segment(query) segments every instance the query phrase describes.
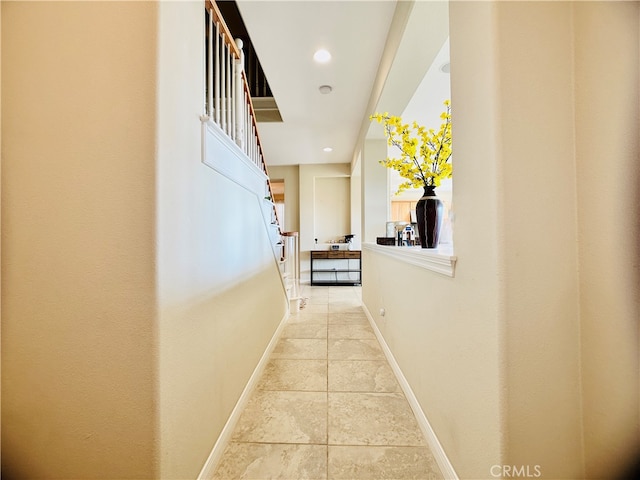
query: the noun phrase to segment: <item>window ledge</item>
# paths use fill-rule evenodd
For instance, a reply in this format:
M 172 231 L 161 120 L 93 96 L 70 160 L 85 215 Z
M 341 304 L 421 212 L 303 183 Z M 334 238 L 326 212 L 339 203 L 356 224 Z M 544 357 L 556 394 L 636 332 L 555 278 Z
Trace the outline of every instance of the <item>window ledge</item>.
M 441 246 L 435 249 L 423 249 L 420 247 L 409 247 L 385 246 L 372 243 L 362 243 L 362 249 L 364 250 L 392 257 L 399 261 L 414 265 L 450 277 L 454 277 L 457 257 L 453 255 L 453 249 L 451 245 L 447 245 Z

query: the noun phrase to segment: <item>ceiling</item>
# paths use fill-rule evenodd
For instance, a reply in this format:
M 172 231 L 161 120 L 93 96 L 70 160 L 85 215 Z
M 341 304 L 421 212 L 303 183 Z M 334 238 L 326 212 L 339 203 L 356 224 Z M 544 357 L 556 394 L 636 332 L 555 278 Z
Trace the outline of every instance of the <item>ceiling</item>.
M 237 0 L 237 4 L 269 83 L 283 120 L 279 123 L 259 123 L 259 132 L 268 165 L 291 165 L 317 163 L 353 163 L 357 155 L 357 147 L 366 136 L 381 135 L 381 130 L 369 129 L 368 116 L 375 110 L 402 113 L 448 36 L 448 9 L 446 1 L 346 0 Z M 313 61 L 313 53 L 322 47 L 333 55 L 329 62 L 322 64 Z M 332 92 L 324 95 L 318 88 L 323 85 L 331 85 Z M 326 147 L 332 147 L 332 152 L 322 151 Z

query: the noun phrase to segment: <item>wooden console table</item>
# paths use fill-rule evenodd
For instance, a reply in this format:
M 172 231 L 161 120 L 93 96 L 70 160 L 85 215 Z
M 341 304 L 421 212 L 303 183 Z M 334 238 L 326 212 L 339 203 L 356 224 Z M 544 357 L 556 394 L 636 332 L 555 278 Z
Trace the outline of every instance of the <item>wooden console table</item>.
M 361 251 L 343 250 L 311 250 L 311 285 L 319 286 L 322 285 L 361 285 L 362 276 Z

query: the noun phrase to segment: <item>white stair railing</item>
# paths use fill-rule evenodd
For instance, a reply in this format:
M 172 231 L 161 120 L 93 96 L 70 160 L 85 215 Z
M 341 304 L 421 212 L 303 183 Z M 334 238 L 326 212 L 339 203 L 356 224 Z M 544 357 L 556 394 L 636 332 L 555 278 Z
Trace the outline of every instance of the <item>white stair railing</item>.
M 234 40 L 214 0 L 206 0 L 205 5 L 206 33 L 206 77 L 205 116 L 206 120 L 214 122 L 244 153 L 254 164 L 269 177 L 258 132 L 256 117 L 244 69 L 244 54 L 242 50 L 243 44 L 240 39 Z M 272 217 L 280 233 L 280 224 L 277 212 L 274 205 Z M 267 179 L 267 196 L 273 198 L 271 183 Z

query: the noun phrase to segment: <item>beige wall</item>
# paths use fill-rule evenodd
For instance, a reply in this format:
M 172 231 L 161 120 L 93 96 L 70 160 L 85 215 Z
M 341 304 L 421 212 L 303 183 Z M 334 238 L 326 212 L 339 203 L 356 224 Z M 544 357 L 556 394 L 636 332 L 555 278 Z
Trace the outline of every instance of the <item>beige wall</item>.
M 378 162 L 387 157 L 387 141 L 383 139 L 367 139 L 362 150 L 361 174 L 362 240 L 366 242 L 375 242 L 378 236 L 386 236 L 386 223 L 389 219 L 390 211 L 388 170 Z
M 639 17 L 638 2 L 566 3 L 562 2 L 453 2 L 450 9 L 453 124 L 456 171 L 454 180 L 456 274 L 453 280 L 365 251 L 363 297 L 402 368 L 460 478 L 490 478 L 493 464 L 528 466 L 532 473 L 538 464 L 543 478 L 614 478 L 629 451 L 638 445 L 638 219 L 629 213 L 638 210 L 639 101 L 638 97 Z M 378 315 L 379 308 L 387 309 L 384 318 Z
M 269 174 L 271 178 L 284 179 L 285 197 L 285 225 L 287 230 L 300 232 L 300 278 L 305 282 L 309 282 L 309 251 L 316 249 L 325 249 L 329 247 L 319 237 L 317 246 L 313 240 L 323 233 L 318 229 L 318 211 L 332 201 L 322 195 L 318 197 L 316 193 L 316 181 L 339 181 L 347 182 L 348 187 L 342 196 L 347 200 L 342 202 L 338 216 L 346 220 L 345 228 L 350 229 L 353 223 L 349 223 L 353 216 L 353 188 L 350 176 L 350 165 L 345 163 L 333 163 L 331 164 L 322 164 L 275 166 L 269 167 Z M 352 231 L 359 237 L 359 231 Z M 360 193 L 357 188 L 355 192 Z
M 2 2 L 2 210 L 2 384 L 2 472 L 11 478 L 151 478 L 157 476 L 157 354 L 154 295 L 154 199 L 157 5 L 143 2 Z
M 502 338 L 501 321 L 503 317 L 498 255 L 500 223 L 497 215 L 499 202 L 496 146 L 485 139 L 495 137 L 496 131 L 493 97 L 497 88 L 493 68 L 493 9 L 487 2 L 478 2 L 468 8 L 459 8 L 453 3 L 451 10 L 451 26 L 452 104 L 456 114 L 453 131 L 456 165 L 454 197 L 456 208 L 455 250 L 459 260 L 454 279 L 366 251 L 363 260 L 363 299 L 405 375 L 459 477 L 466 479 L 490 478 L 489 468 L 503 460 L 503 427 L 502 370 L 505 362 L 500 349 Z M 385 309 L 385 316 L 379 316 L 380 307 Z
M 329 248 L 325 245 L 320 245 L 321 240 L 319 239 L 319 245 L 314 245 L 315 231 L 315 178 L 346 177 L 350 176 L 350 164 L 308 164 L 299 166 L 300 220 L 300 265 L 301 279 L 304 283 L 309 281 L 310 260 L 310 256 L 309 252 L 314 249 L 323 248 Z M 345 204 L 344 209 L 346 215 L 350 215 L 350 206 Z
M 352 247 L 355 251 L 361 249 L 362 237 L 362 186 L 361 161 L 359 160 L 354 169 L 352 169 L 350 185 L 351 211 L 351 225 L 350 232 L 356 236 L 352 240 Z
M 286 297 L 261 210 L 262 199 L 201 163 L 200 151 L 203 68 L 202 60 L 204 11 L 200 2 L 161 2 L 160 7 L 158 134 L 157 231 L 157 281 L 160 353 L 159 372 L 160 406 L 160 479 L 184 479 L 197 477 L 229 416 L 276 329 L 286 312 Z M 227 161 L 238 161 L 233 155 Z
M 287 309 L 286 297 L 261 211 L 261 199 L 201 163 L 203 7 L 201 2 L 2 2 L 2 86 L 2 232 L 2 283 L 3 475 L 35 478 L 195 478 L 201 470 L 230 413 Z
M 344 205 L 341 218 L 346 219 L 345 228 L 356 235 L 354 247 L 359 247 L 361 237 L 360 232 L 360 211 L 354 210 L 354 203 L 359 201 L 361 189 L 361 176 L 359 170 L 350 174 L 350 164 L 314 164 L 295 166 L 273 166 L 269 167 L 270 178 L 285 180 L 285 202 L 286 220 L 285 229 L 291 231 L 299 231 L 301 235 L 301 270 L 304 270 L 304 278 L 309 281 L 309 251 L 316 248 L 328 248 L 322 244 L 317 247 L 314 242 L 318 228 L 316 214 L 319 198 L 315 192 L 317 180 L 331 181 L 335 180 L 339 182 L 351 179 L 348 191 L 342 196 L 349 199 Z
M 620 2 L 610 6 L 606 1 L 575 5 L 574 27 L 576 38 L 581 39 L 576 44 L 576 149 L 582 360 L 582 377 L 586 470 L 590 479 L 607 477 L 617 468 L 628 452 L 636 454 L 640 451 L 638 411 L 639 374 L 638 369 L 638 333 L 640 277 L 639 226 L 640 195 L 639 44 L 640 4 L 636 2 Z
M 500 92 L 496 99 L 499 109 L 498 160 L 502 175 L 499 186 L 504 199 L 499 212 L 504 224 L 500 257 L 504 282 L 505 309 L 503 353 L 506 359 L 505 379 L 507 462 L 517 465 L 538 465 L 545 478 L 583 478 L 580 386 L 580 338 L 578 284 L 574 142 L 572 7 L 570 3 L 558 2 L 511 3 L 498 4 L 496 27 Z
M 299 169 L 297 165 L 294 166 L 269 166 L 269 175 L 271 179 L 280 179 L 284 180 L 285 190 L 285 223 L 284 227 L 285 231 L 299 231 Z
M 1 242 L 2 234 L 2 225 L 1 221 L 2 213 L 2 198 L 1 194 L 2 190 L 2 172 L 2 120 L 2 100 L 1 102 L 2 80 L 1 55 L 0 56 L 0 292 L 2 285 L 2 268 L 1 270 L 2 262 L 2 240 Z M 1 352 L 1 344 L 2 306 L 2 301 L 0 295 L 0 373 L 1 371 L 2 359 Z M 2 44 L 1 40 L 2 36 L 2 9 L 0 5 L 0 54 L 2 51 Z M 0 383 L 0 417 L 1 419 L 2 401 L 1 402 L 2 392 L 1 381 Z M 2 428 L 0 422 L 0 453 L 1 451 L 1 434 Z
M 444 449 L 461 479 L 489 478 L 489 466 L 501 462 L 501 426 L 499 358 L 498 352 L 499 334 L 496 307 L 495 272 L 489 268 L 478 270 L 482 261 L 468 257 L 473 265 L 458 268 L 455 280 L 402 263 L 388 257 L 365 250 L 363 254 L 363 300 L 395 357 Z M 385 309 L 384 317 L 379 314 L 380 308 Z M 478 250 L 485 243 L 479 239 Z
M 318 243 L 329 243 L 332 241 L 337 241 L 345 235 L 350 233 L 350 179 L 346 177 L 320 177 L 315 179 L 314 188 L 314 238 L 318 238 Z

